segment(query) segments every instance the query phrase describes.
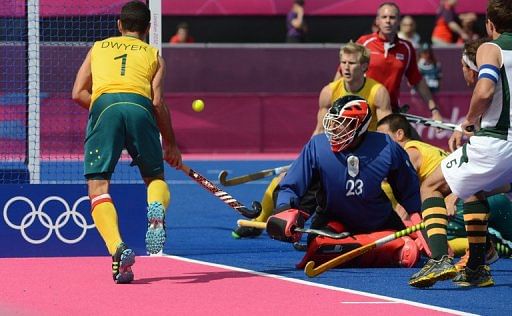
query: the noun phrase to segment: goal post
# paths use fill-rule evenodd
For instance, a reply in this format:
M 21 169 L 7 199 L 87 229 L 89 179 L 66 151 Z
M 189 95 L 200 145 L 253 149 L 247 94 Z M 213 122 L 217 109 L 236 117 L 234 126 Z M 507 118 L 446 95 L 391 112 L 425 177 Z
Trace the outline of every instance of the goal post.
M 0 9 L 0 92 L 0 184 L 61 184 L 86 183 L 83 174 L 83 149 L 88 113 L 70 98 L 76 74 L 87 53 L 95 41 L 118 35 L 117 22 L 121 8 L 128 0 L 20 0 L 4 0 Z M 151 28 L 149 36 L 150 44 L 161 50 L 162 19 L 161 14 L 161 0 L 146 1 L 151 11 Z M 130 167 L 131 159 L 124 153 L 112 179 L 112 183 L 142 183 L 138 169 Z
M 162 0 L 146 0 L 151 13 L 151 22 L 149 36 L 149 44 L 157 48 L 161 56 L 162 53 Z

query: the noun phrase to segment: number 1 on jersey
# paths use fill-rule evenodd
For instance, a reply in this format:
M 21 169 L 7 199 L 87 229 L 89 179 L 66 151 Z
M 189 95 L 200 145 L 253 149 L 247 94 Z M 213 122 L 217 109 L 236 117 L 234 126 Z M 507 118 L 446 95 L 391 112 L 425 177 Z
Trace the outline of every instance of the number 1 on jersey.
M 122 59 L 121 66 L 120 76 L 124 76 L 126 71 L 126 66 L 127 54 L 123 54 L 123 55 L 118 56 L 114 58 L 114 60 L 121 59 Z

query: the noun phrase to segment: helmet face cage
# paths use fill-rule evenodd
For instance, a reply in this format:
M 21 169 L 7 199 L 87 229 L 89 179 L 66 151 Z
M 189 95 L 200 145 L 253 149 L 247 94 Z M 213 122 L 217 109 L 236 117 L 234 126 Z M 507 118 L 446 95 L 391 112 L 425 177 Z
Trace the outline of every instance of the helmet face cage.
M 351 98 L 348 102 L 344 102 L 347 97 L 344 97 L 336 101 L 329 111 L 324 117 L 323 122 L 324 131 L 329 140 L 333 152 L 340 152 L 347 148 L 358 136 L 363 134 L 368 128 L 371 117 L 371 112 L 365 100 L 361 98 Z
M 354 138 L 356 130 L 354 122 L 358 122 L 356 118 L 344 117 L 339 114 L 335 114 L 327 113 L 323 120 L 324 131 L 328 138 L 332 148 L 333 152 L 339 152 L 348 147 Z

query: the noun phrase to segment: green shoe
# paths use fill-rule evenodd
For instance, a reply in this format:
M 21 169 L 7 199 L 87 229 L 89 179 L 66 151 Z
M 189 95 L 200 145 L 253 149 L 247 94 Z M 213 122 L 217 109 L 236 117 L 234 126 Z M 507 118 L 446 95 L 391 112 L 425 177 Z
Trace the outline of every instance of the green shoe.
M 253 238 L 258 236 L 262 234 L 263 230 L 261 229 L 250 227 L 241 226 L 236 229 L 237 230 L 232 231 L 232 237 L 236 239 L 245 238 Z
M 490 267 L 487 265 L 479 265 L 475 271 L 467 267 L 458 272 L 457 276 L 452 281 L 459 286 L 466 287 L 472 286 L 481 287 L 485 287 L 494 285 L 494 281 L 491 275 L 490 271 Z
M 446 255 L 438 260 L 430 259 L 420 271 L 411 276 L 409 281 L 409 285 L 420 288 L 424 288 L 433 286 L 437 281 L 445 280 L 454 278 L 457 274 L 457 270 L 452 263 L 452 259 Z
M 122 284 L 129 283 L 134 280 L 134 275 L 131 268 L 135 262 L 135 254 L 132 249 L 128 248 L 124 243 L 120 243 L 117 248 L 116 252 L 112 258 L 112 269 L 113 279 L 115 283 Z

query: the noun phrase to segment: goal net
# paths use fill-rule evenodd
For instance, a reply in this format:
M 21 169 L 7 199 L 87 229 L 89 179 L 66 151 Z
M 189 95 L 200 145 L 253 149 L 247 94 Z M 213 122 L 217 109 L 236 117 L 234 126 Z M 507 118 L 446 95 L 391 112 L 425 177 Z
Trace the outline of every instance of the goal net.
M 111 36 L 119 35 L 116 23 L 120 9 L 127 0 L 120 1 L 86 0 L 4 0 L 0 9 L 0 184 L 36 183 L 84 183 L 82 162 L 84 137 L 88 113 L 71 100 L 71 92 L 76 73 L 93 42 Z M 131 159 L 124 153 L 112 180 L 122 183 L 132 183 L 139 182 L 140 177 L 137 169 L 129 167 Z M 159 12 L 152 12 L 152 19 L 158 16 Z M 158 29 L 151 34 L 157 34 L 162 31 Z

